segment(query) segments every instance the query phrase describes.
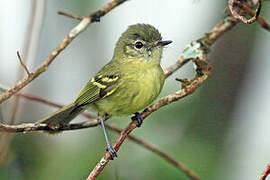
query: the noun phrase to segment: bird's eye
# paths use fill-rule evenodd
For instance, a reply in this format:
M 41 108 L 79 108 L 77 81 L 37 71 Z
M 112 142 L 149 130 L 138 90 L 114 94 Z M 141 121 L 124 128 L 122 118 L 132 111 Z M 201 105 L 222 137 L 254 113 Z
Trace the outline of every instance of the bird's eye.
M 141 41 L 137 41 L 135 44 L 135 48 L 140 49 L 143 47 L 143 43 Z

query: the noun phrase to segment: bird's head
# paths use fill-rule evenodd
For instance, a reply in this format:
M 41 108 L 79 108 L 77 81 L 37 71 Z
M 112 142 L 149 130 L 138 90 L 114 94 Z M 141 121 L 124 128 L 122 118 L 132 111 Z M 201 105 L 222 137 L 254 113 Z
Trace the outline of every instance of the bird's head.
M 119 61 L 144 61 L 148 63 L 160 64 L 160 61 L 163 49 L 163 47 L 171 43 L 173 41 L 162 41 L 162 39 L 161 35 L 157 29 L 150 25 L 146 24 L 136 24 L 128 27 L 128 29 L 122 34 L 117 43 L 114 52 L 114 58 L 112 59 Z

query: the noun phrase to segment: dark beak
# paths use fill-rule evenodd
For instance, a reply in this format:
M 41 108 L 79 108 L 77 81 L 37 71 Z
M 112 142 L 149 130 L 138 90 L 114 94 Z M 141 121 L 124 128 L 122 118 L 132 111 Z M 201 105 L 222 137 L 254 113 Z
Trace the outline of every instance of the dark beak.
M 160 41 L 154 46 L 165 46 L 173 42 L 170 40 L 166 40 L 168 41 Z

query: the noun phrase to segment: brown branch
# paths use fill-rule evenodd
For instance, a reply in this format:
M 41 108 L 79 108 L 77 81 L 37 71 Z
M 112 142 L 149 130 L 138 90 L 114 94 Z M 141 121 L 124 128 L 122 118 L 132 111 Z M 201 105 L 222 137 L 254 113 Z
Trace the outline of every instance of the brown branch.
M 270 163 L 269 163 L 266 168 L 262 174 L 260 178 L 260 180 L 266 180 L 267 177 L 270 173 Z
M 37 68 L 28 76 L 23 79 L 14 86 L 2 94 L 1 93 L 0 100 L 0 104 L 11 97 L 12 96 L 32 81 L 36 78 L 42 73 L 46 71 L 49 66 L 53 61 L 56 57 L 56 56 L 60 54 L 62 50 L 64 50 L 71 42 L 74 38 L 75 38 L 89 26 L 89 24 L 99 20 L 99 18 L 103 17 L 106 14 L 119 5 L 127 1 L 128 0 L 113 0 L 113 1 L 104 6 L 101 10 L 99 10 L 92 14 L 88 17 L 84 17 L 79 24 L 72 29 L 66 36 L 62 42 L 56 47 L 52 53 L 48 55 L 48 56 L 41 65 Z
M 58 103 L 56 103 L 52 101 L 36 96 L 35 96 L 21 92 L 20 92 L 15 95 L 17 95 L 25 98 L 32 101 L 40 102 L 40 103 L 48 105 L 59 108 L 63 107 L 64 106 Z
M 27 64 L 23 64 L 25 63 L 23 62 L 21 57 L 19 51 L 17 51 L 17 55 L 21 65 L 24 69 L 29 77 L 31 74 L 26 65 Z
M 247 19 L 246 17 L 239 14 L 236 10 L 235 8 L 234 10 L 234 5 L 236 4 L 237 0 L 228 0 L 228 6 L 230 10 L 230 11 L 234 17 L 235 18 L 241 21 L 246 24 L 250 24 L 256 21 L 259 15 L 261 10 L 262 4 L 261 0 L 258 0 L 258 6 L 255 13 L 251 19 Z M 239 1 L 238 3 L 240 3 Z
M 186 59 L 196 59 L 194 61 L 197 66 L 197 75 L 184 89 L 180 90 L 175 93 L 163 98 L 158 100 L 157 102 L 146 109 L 144 111 L 141 115 L 144 121 L 146 117 L 150 115 L 151 113 L 164 106 L 171 103 L 176 101 L 190 94 L 196 90 L 207 78 L 210 74 L 211 70 L 211 66 L 206 62 L 206 57 L 209 51 L 209 47 L 225 32 L 233 27 L 237 23 L 236 19 L 232 18 L 228 18 L 223 20 L 221 24 L 219 24 L 209 33 L 204 37 L 190 44 L 183 52 L 182 57 Z M 89 175 L 87 180 L 95 180 L 100 173 L 109 162 L 111 159 L 111 155 L 107 152 L 104 157 L 103 156 Z M 137 126 L 137 122 L 133 121 L 121 132 L 120 137 L 116 141 L 113 147 L 117 152 L 122 144 L 128 136 Z M 195 51 L 195 55 L 191 53 L 193 48 L 199 46 Z M 170 75 L 170 70 L 166 72 Z M 202 50 L 199 53 L 198 50 Z M 180 61 L 183 62 L 183 60 Z M 196 56 L 196 57 L 191 56 Z
M 256 14 L 256 12 L 255 12 L 246 5 L 240 2 L 236 1 L 233 3 L 236 5 L 251 15 L 251 16 L 255 16 Z M 270 25 L 262 16 L 258 16 L 258 18 L 257 19 L 261 26 L 265 29 L 269 31 L 270 31 Z
M 176 63 L 168 67 L 164 70 L 164 73 L 166 78 L 168 77 L 174 72 L 180 68 L 188 62 L 190 61 L 190 59 L 186 59 L 181 57 Z
M 67 13 L 62 11 L 59 11 L 58 14 L 61 15 L 71 18 L 79 20 L 83 20 L 83 17 L 81 16 L 76 15 Z

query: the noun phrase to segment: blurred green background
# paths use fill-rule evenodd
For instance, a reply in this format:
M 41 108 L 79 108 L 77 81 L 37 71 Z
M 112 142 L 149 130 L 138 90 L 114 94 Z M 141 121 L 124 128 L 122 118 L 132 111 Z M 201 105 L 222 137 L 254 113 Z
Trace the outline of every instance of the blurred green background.
M 175 103 L 169 105 L 152 114 L 142 127 L 135 130 L 132 134 L 158 147 L 185 164 L 203 179 L 212 180 L 238 179 L 251 180 L 257 179 L 269 160 L 270 114 L 269 106 L 270 90 L 268 70 L 270 66 L 269 52 L 270 42 L 270 34 L 256 23 L 249 25 L 238 24 L 232 31 L 227 33 L 214 45 L 209 58 L 214 67 L 214 71 L 208 80 L 193 94 Z M 55 60 L 48 70 L 24 89 L 25 92 L 64 104 L 71 103 L 82 87 L 112 56 L 114 44 L 122 32 L 130 25 L 136 23 L 150 23 L 159 29 L 164 38 L 173 40 L 173 44 L 166 48 L 163 57 L 163 67 L 167 67 L 178 59 L 184 47 L 192 41 L 201 37 L 223 18 L 227 1 L 205 0 L 198 1 L 182 0 L 161 1 L 153 0 L 131 0 L 118 7 L 103 18 L 100 23 L 91 24 L 88 29 L 70 44 Z M 0 14 L 3 20 L 0 25 L 0 83 L 10 87 L 17 81 L 21 67 L 16 56 L 16 51 L 19 50 L 30 69 L 38 66 L 44 59 L 59 43 L 64 37 L 78 22 L 73 19 L 57 15 L 58 10 L 85 16 L 106 4 L 109 0 L 91 0 L 41 0 L 37 1 L 27 0 L 20 1 L 14 0 L 1 0 Z M 91 170 L 104 154 L 105 142 L 101 127 L 66 132 L 56 135 L 50 135 L 40 132 L 13 135 L 9 142 L 5 139 L 6 134 L 1 134 L 0 151 L 0 180 L 41 180 L 45 179 L 60 180 L 74 180 L 85 179 Z M 118 153 L 119 157 L 106 167 L 98 179 L 123 180 L 153 179 L 157 180 L 172 179 L 189 179 L 180 171 L 155 154 L 127 140 Z M 35 122 L 57 109 L 21 98 L 16 119 L 17 124 L 25 122 Z M 188 64 L 167 80 L 161 96 L 171 93 L 180 88 L 180 84 L 175 81 L 175 77 L 190 78 L 194 75 L 192 65 Z M 13 98 L 0 105 L 2 120 L 8 123 L 12 115 L 12 106 L 14 102 Z M 124 128 L 130 121 L 130 117 L 115 117 L 106 122 Z M 270 3 L 263 3 L 262 15 L 270 21 Z M 113 143 L 118 136 L 115 132 L 108 132 Z M 76 121 L 86 120 L 79 116 Z

